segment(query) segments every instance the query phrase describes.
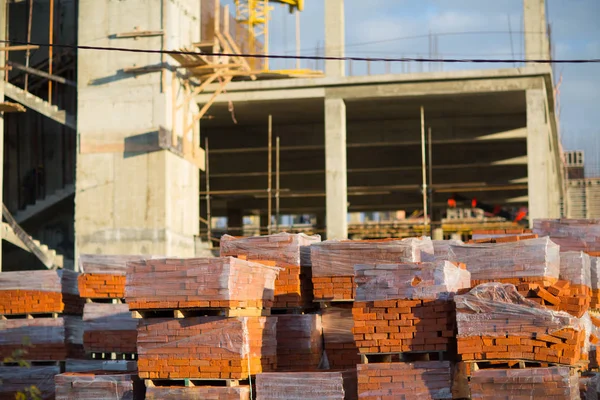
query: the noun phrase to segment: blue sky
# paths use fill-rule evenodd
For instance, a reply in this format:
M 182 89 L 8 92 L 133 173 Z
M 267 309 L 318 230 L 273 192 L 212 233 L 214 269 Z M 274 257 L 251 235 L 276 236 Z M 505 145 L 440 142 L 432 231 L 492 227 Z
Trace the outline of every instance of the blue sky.
M 437 44 L 437 57 L 455 57 L 492 58 L 523 57 L 523 5 L 521 0 L 345 0 L 346 34 L 346 56 L 395 57 L 429 56 L 430 40 Z M 561 78 L 559 101 L 561 136 L 565 150 L 585 150 L 587 176 L 600 176 L 600 64 L 582 65 L 563 65 L 555 67 L 555 82 Z M 600 0 L 546 0 L 555 58 L 600 58 Z M 305 0 L 305 11 L 301 13 L 301 55 L 323 54 L 324 25 L 323 0 Z M 287 7 L 276 5 L 270 27 L 270 54 L 295 54 L 295 17 L 288 13 Z M 506 68 L 513 64 L 455 64 L 431 65 L 371 64 L 371 74 L 384 73 L 388 67 L 394 73 L 485 68 Z M 367 74 L 367 63 L 352 63 L 352 75 Z M 293 68 L 295 62 L 290 60 L 272 64 L 272 68 Z M 323 69 L 313 61 L 302 62 L 303 67 Z

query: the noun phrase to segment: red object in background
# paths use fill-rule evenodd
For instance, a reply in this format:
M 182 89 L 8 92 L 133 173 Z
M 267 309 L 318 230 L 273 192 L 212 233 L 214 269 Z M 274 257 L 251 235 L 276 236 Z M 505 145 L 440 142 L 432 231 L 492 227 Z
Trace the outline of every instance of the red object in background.
M 527 212 L 525 211 L 519 211 L 515 219 L 515 223 L 516 222 L 520 221 L 527 216 Z
M 477 199 L 475 198 L 473 198 L 471 202 L 471 206 L 472 208 L 476 208 L 477 204 Z
M 455 200 L 452 198 L 449 199 L 448 200 L 448 206 L 451 208 L 456 208 L 457 205 L 456 200 Z

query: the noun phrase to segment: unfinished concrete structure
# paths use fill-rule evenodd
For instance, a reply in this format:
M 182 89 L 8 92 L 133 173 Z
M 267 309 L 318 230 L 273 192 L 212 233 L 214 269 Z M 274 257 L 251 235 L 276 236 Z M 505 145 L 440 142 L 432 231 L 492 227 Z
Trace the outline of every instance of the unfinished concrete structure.
M 47 80 L 40 79 L 39 92 L 23 92 L 23 71 L 9 77 L 5 94 L 29 108 L 20 119 L 39 122 L 29 130 L 44 139 L 40 156 L 22 131 L 5 134 L 5 159 L 16 156 L 17 175 L 4 168 L 4 203 L 28 233 L 73 258 L 79 253 L 147 253 L 188 256 L 195 252 L 195 238 L 206 233 L 206 178 L 202 145 L 209 142 L 211 217 L 226 216 L 233 235 L 246 215 L 260 215 L 263 227 L 269 225 L 267 194 L 268 163 L 267 118 L 273 116 L 273 136 L 281 138 L 279 208 L 281 214 L 311 213 L 328 238 L 347 238 L 347 211 L 422 210 L 421 131 L 420 108 L 424 108 L 426 128 L 432 129 L 433 157 L 434 218 L 445 205 L 447 196 L 455 192 L 490 204 L 528 206 L 530 218 L 559 217 L 563 183 L 551 70 L 546 63 L 511 69 L 347 77 L 343 61 L 327 60 L 324 78 L 265 79 L 237 59 L 241 69 L 212 81 L 202 78 L 192 83 L 180 60 L 161 54 L 80 50 L 76 53 L 65 51 L 62 61 L 54 61 L 55 75 L 64 78 L 54 99 L 46 91 Z M 55 34 L 55 42 L 80 45 L 174 50 L 193 45 L 200 49 L 212 49 L 205 36 L 221 18 L 204 11 L 213 8 L 214 0 L 156 0 L 150 1 L 60 1 L 62 23 Z M 326 55 L 344 56 L 344 0 L 324 1 Z M 24 204 L 19 194 L 27 172 L 41 163 L 48 172 L 44 192 Z M 524 0 L 525 31 L 545 31 L 544 0 Z M 526 35 L 526 52 L 529 59 L 547 59 L 549 54 L 547 35 Z M 27 20 L 27 2 L 10 3 L 9 17 L 19 21 Z M 24 41 L 28 38 L 23 24 L 10 24 L 9 37 Z M 49 27 L 42 24 L 33 28 L 32 41 L 45 42 Z M 48 19 L 48 1 L 33 10 L 34 21 Z M 47 224 L 55 219 L 67 227 L 60 241 Z M 30 64 L 42 69 L 50 56 L 47 51 L 34 54 L 40 59 Z M 8 58 L 15 62 L 25 57 L 22 51 Z M 4 264 L 19 265 L 16 256 Z M 231 103 L 237 123 L 232 122 Z M 92 18 L 103 23 L 88 24 Z

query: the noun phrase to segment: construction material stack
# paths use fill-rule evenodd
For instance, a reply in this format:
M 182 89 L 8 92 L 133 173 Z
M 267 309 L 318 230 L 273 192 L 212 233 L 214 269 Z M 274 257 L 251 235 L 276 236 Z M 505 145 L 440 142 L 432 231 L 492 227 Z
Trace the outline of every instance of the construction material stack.
M 549 236 L 553 242 L 557 243 L 563 252 L 570 251 L 582 251 L 587 253 L 592 256 L 600 256 L 600 219 L 535 219 L 533 226 L 533 232 L 540 236 Z
M 503 243 L 538 238 L 538 235 L 534 234 L 532 230 L 519 228 L 512 229 L 483 230 L 475 230 L 472 234 L 472 243 Z
M 310 254 L 310 245 L 322 241 L 319 235 L 308 236 L 304 234 L 277 233 L 272 235 L 251 237 L 236 237 L 225 235 L 220 240 L 220 256 L 232 256 L 277 267 L 281 269 L 275 283 L 275 288 L 273 310 L 299 309 L 301 311 L 312 307 L 312 276 Z
M 78 284 L 80 296 L 86 300 L 83 315 L 84 337 L 84 346 L 86 354 L 90 359 L 105 360 L 132 360 L 136 359 L 137 320 L 131 317 L 128 306 L 125 302 L 126 263 L 130 261 L 140 261 L 146 257 L 139 256 L 102 255 L 80 255 L 79 264 L 81 273 Z
M 4 364 L 1 375 L 3 383 L 0 387 L 0 397 L 11 394 L 17 389 L 22 390 L 31 385 L 39 386 L 43 393 L 49 393 L 53 396 L 54 390 L 53 379 L 47 379 L 50 374 L 64 371 L 66 358 L 83 358 L 82 327 L 81 315 L 83 304 L 78 295 L 77 282 L 77 273 L 71 271 L 55 270 L 41 270 L 39 271 L 6 272 L 0 273 L 0 359 Z M 26 361 L 31 369 L 21 367 L 20 361 Z
M 450 360 L 455 348 L 455 316 L 453 298 L 456 292 L 470 287 L 470 274 L 463 265 L 446 261 L 420 263 L 358 264 L 354 267 L 357 287 L 353 310 L 354 324 L 353 332 L 355 341 L 361 356 L 361 364 L 357 365 L 359 399 L 369 399 L 398 398 L 409 395 L 433 399 L 452 398 L 451 387 L 452 366 Z
M 250 389 L 249 378 L 258 373 L 276 370 L 276 318 L 268 317 L 274 298 L 274 284 L 279 268 L 229 257 L 220 258 L 166 259 L 147 260 L 128 263 L 126 294 L 126 300 L 134 315 L 140 319 L 138 327 L 138 369 L 140 378 L 145 379 L 147 389 L 147 398 L 169 398 L 175 390 L 179 399 L 208 398 L 208 393 L 223 393 L 224 398 L 248 399 L 249 390 L 231 389 L 234 385 Z
M 278 373 L 264 373 L 257 375 L 256 383 L 257 393 L 256 400 L 320 400 L 324 399 L 333 400 L 357 400 L 357 385 L 356 370 L 352 370 L 308 372 Z
M 134 376 L 130 374 L 113 374 L 100 371 L 98 372 L 74 373 L 69 372 L 58 375 L 54 378 L 56 387 L 55 400 L 97 400 L 101 399 L 128 400 L 144 399 L 144 389 L 143 384 Z
M 587 373 L 581 376 L 579 380 L 579 393 L 582 400 L 599 400 L 598 391 L 600 383 L 600 373 Z

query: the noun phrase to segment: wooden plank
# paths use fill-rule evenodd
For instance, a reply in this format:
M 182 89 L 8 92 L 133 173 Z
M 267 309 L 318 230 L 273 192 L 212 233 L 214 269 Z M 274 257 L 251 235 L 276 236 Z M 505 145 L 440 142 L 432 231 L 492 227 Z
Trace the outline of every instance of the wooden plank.
M 39 48 L 39 46 L 35 45 L 18 45 L 14 46 L 8 46 L 0 47 L 0 51 L 20 51 L 31 50 L 35 50 Z
M 164 31 L 160 30 L 153 31 L 145 30 L 147 31 L 138 30 L 134 30 L 134 31 L 115 34 L 114 37 L 117 38 L 134 38 L 143 37 L 162 36 L 164 35 Z
M 42 77 L 55 82 L 67 85 L 73 87 L 77 87 L 77 82 L 69 80 L 63 77 L 48 73 L 34 68 L 28 67 L 13 61 L 6 62 L 13 68 L 30 74 Z

